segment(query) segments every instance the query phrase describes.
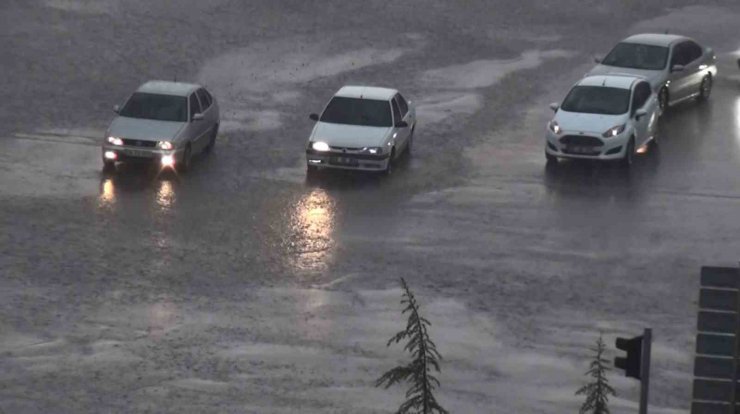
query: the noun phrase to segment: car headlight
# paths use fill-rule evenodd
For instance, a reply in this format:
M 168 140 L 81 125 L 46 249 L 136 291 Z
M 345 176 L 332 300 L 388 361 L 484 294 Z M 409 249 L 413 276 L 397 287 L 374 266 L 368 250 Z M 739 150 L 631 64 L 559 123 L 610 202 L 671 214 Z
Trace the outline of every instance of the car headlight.
M 329 146 L 326 142 L 322 142 L 320 141 L 318 142 L 314 142 L 312 145 L 312 149 L 316 151 L 323 152 L 331 151 Z
M 112 144 L 117 146 L 121 146 L 123 145 L 123 141 L 122 139 L 117 137 L 109 136 L 107 139 L 108 142 Z
M 157 144 L 158 148 L 162 149 L 163 150 L 170 150 L 174 148 L 174 146 L 172 142 L 170 141 L 158 141 Z
M 558 134 L 561 132 L 562 132 L 562 130 L 558 123 L 554 120 L 553 120 L 548 123 L 548 127 L 553 133 Z
M 620 124 L 622 125 L 615 126 L 609 129 L 602 134 L 603 138 L 608 138 L 615 137 L 622 133 L 625 129 L 626 124 Z
M 375 155 L 380 154 L 382 154 L 383 150 L 383 148 L 381 147 L 367 147 L 363 148 L 363 152 L 364 152 Z

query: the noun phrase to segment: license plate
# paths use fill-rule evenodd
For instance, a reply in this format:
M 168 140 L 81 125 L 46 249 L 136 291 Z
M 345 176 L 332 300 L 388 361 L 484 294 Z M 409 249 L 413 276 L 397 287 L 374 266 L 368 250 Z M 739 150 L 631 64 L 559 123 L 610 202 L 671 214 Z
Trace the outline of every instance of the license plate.
M 568 147 L 569 152 L 584 154 L 589 154 L 594 152 L 593 148 L 592 147 L 584 146 L 572 146 Z
M 150 158 L 152 157 L 152 153 L 145 151 L 137 150 L 128 149 L 124 150 L 124 152 L 127 156 L 146 158 Z
M 348 166 L 356 165 L 358 164 L 357 160 L 352 158 L 346 157 L 337 157 L 335 158 L 334 159 L 334 163 L 342 165 L 350 165 Z

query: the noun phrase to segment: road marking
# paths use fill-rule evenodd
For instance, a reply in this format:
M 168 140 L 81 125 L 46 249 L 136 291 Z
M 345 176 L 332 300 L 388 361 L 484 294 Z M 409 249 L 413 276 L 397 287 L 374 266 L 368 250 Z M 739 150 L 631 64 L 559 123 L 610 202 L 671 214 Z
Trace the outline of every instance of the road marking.
M 40 133 L 31 134 L 23 133 L 15 133 L 13 139 L 30 140 L 34 141 L 47 142 L 93 146 L 100 146 L 99 142 L 100 138 L 75 135 L 64 135 Z

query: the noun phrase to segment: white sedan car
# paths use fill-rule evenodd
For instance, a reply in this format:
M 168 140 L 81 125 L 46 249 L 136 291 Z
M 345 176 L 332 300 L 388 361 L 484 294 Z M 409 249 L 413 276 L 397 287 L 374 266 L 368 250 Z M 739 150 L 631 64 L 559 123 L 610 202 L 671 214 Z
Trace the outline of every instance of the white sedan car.
M 710 97 L 713 81 L 717 75 L 716 56 L 711 48 L 701 46 L 691 38 L 668 34 L 638 34 L 627 38 L 616 45 L 603 60 L 596 59 L 598 64 L 587 75 L 600 75 L 612 73 L 624 73 L 646 78 L 658 95 L 661 110 L 665 110 L 670 106 L 694 97 L 704 100 Z
M 115 106 L 113 110 L 119 114 L 112 122 L 107 131 L 102 147 L 104 168 L 112 169 L 116 162 L 129 161 L 152 161 L 160 163 L 164 167 L 176 167 L 181 170 L 189 169 L 193 155 L 209 150 L 214 146 L 219 126 L 219 110 L 218 103 L 204 87 L 195 84 L 163 81 L 150 81 L 140 86 L 128 99 L 123 107 Z
M 586 76 L 572 88 L 561 105 L 554 103 L 550 107 L 557 113 L 547 126 L 545 150 L 547 162 L 555 162 L 559 158 L 591 159 L 602 160 L 620 160 L 626 165 L 631 165 L 635 152 L 643 152 L 647 150 L 647 144 L 657 139 L 657 121 L 660 111 L 656 96 L 646 79 L 627 75 Z
M 416 124 L 416 113 L 414 105 L 408 101 L 395 89 L 359 86 L 345 86 L 339 90 L 329 102 L 321 115 L 311 114 L 310 119 L 317 121 L 309 138 L 306 151 L 308 173 L 320 168 L 331 168 L 391 172 L 393 161 L 404 152 L 410 153 Z

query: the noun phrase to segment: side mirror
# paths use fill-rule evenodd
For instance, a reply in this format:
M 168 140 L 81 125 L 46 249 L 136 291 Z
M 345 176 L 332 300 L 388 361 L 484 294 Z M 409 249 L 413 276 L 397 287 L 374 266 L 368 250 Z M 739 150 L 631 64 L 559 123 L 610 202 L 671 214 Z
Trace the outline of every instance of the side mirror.
M 120 105 L 117 104 L 112 107 L 114 108 L 112 108 L 115 113 L 119 113 L 120 111 Z
M 642 117 L 646 115 L 647 115 L 647 111 L 643 108 L 642 108 L 635 110 L 635 119 L 638 120 Z
M 204 115 L 201 113 L 197 113 L 192 116 L 192 121 L 200 121 L 204 119 Z
M 595 56 L 594 55 L 593 60 L 594 62 L 598 64 L 600 64 L 601 63 L 603 59 L 601 57 Z
M 318 121 L 319 119 L 319 115 L 314 113 L 313 113 L 309 115 L 309 119 L 313 120 L 314 121 Z
M 557 103 L 551 103 L 549 106 L 549 108 L 553 110 L 556 113 L 559 108 L 559 104 Z
M 737 64 L 738 62 L 738 67 L 740 67 L 740 59 L 738 59 Z
M 408 123 L 405 121 L 398 121 L 400 122 L 396 123 L 396 127 L 400 128 L 404 128 L 408 127 Z
M 684 66 L 679 64 L 675 64 L 677 65 L 673 65 L 671 69 L 671 72 L 680 72 L 684 70 Z

